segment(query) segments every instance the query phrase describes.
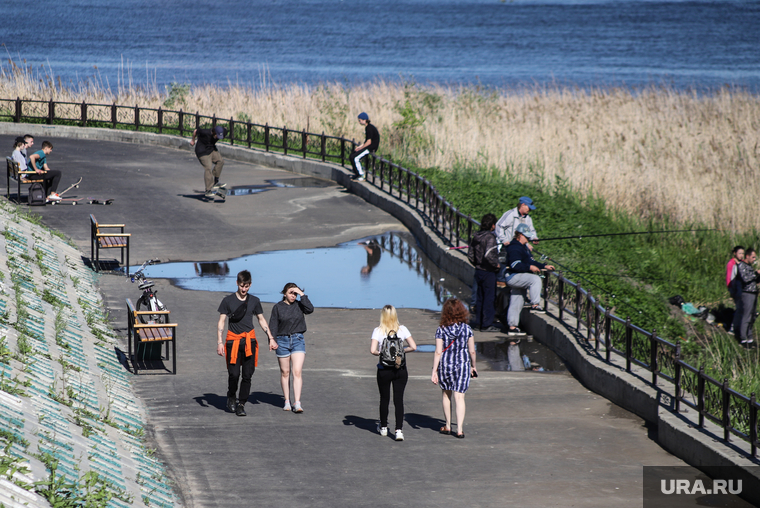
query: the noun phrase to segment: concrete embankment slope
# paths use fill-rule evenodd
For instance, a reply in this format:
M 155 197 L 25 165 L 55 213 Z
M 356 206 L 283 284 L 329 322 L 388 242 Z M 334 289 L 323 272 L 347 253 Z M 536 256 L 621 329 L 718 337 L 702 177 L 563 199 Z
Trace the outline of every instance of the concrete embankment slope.
M 54 505 L 66 498 L 83 503 L 108 500 L 108 507 L 143 506 L 178 506 L 177 500 L 162 465 L 143 441 L 145 410 L 131 390 L 130 377 L 119 361 L 116 351 L 118 340 L 108 323 L 94 273 L 84 265 L 79 252 L 51 230 L 29 221 L 2 197 L 0 205 L 0 316 L 0 442 L 3 446 L 0 467 L 5 473 L 0 480 L 0 504 L 9 507 Z

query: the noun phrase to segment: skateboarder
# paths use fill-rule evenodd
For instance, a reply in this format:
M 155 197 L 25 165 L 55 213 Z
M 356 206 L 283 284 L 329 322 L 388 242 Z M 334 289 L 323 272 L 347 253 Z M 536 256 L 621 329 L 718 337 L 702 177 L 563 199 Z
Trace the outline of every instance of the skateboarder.
M 251 381 L 258 359 L 258 348 L 253 321 L 254 314 L 261 327 L 268 337 L 269 349 L 274 350 L 278 347 L 265 319 L 259 298 L 248 293 L 251 285 L 251 273 L 245 269 L 237 274 L 237 291 L 223 299 L 219 306 L 218 337 L 217 354 L 225 357 L 228 371 L 227 409 L 239 416 L 247 416 L 244 407 L 250 394 Z M 223 334 L 225 322 L 229 318 L 228 330 L 225 341 Z M 238 391 L 238 385 L 242 369 L 242 380 Z
M 205 188 L 205 198 L 212 199 L 219 190 L 225 188 L 226 184 L 218 182 L 225 162 L 223 158 L 216 146 L 216 142 L 224 138 L 227 134 L 227 129 L 221 126 L 217 126 L 212 129 L 198 129 L 194 130 L 190 144 L 191 146 L 195 146 L 195 153 L 201 164 L 205 170 L 204 176 Z
M 358 181 L 362 182 L 366 180 L 364 168 L 362 168 L 361 159 L 377 150 L 379 145 L 379 133 L 377 129 L 371 122 L 367 113 L 363 112 L 358 115 L 358 120 L 361 125 L 365 127 L 365 141 L 360 145 L 355 148 L 349 157 L 355 174 L 353 178 Z

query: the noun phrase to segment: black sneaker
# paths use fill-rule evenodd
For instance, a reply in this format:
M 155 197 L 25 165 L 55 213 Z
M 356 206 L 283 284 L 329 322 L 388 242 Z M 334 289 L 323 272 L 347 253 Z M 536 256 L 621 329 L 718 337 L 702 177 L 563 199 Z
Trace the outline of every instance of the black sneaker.
M 240 403 L 241 404 L 238 404 L 235 412 L 237 416 L 243 417 L 247 415 L 244 408 L 244 404 Z
M 535 305 L 537 306 L 531 306 L 531 312 L 539 314 L 545 314 L 546 312 L 545 308 L 544 308 L 539 305 Z
M 494 326 L 490 326 L 486 328 L 480 328 L 480 331 L 483 332 L 490 332 L 488 333 L 495 332 L 501 332 L 501 329 L 498 327 Z
M 237 400 L 233 397 L 228 397 L 227 400 L 227 406 L 226 406 L 228 411 L 233 413 L 236 412 L 237 404 Z

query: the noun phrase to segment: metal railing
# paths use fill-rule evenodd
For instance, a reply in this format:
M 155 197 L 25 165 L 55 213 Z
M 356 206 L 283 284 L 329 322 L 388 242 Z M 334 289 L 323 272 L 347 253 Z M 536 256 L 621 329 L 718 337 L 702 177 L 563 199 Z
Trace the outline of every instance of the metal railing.
M 683 405 L 697 411 L 699 428 L 704 428 L 706 418 L 723 428 L 723 440 L 728 442 L 732 434 L 749 443 L 751 456 L 757 459 L 758 437 L 758 412 L 760 408 L 754 392 L 748 397 L 730 388 L 726 378 L 722 382 L 707 375 L 703 368 L 697 369 L 682 360 L 681 344 L 674 344 L 656 335 L 656 330 L 648 331 L 634 325 L 629 318 L 623 319 L 613 314 L 586 290 L 576 283 L 567 279 L 559 272 L 550 272 L 545 280 L 542 296 L 545 304 L 552 303 L 557 309 L 557 317 L 576 331 L 586 342 L 587 347 L 592 348 L 605 362 L 612 363 L 612 353 L 625 358 L 625 372 L 632 373 L 632 367 L 637 366 L 649 372 L 651 376 L 646 381 L 670 397 L 674 402 L 671 411 L 681 412 Z M 667 385 L 662 385 L 661 380 L 668 381 Z
M 626 371 L 631 373 L 634 365 L 651 372 L 651 384 L 668 394 L 659 381 L 664 380 L 674 385 L 669 395 L 674 401 L 673 411 L 679 412 L 684 405 L 698 412 L 698 426 L 703 429 L 706 418 L 722 427 L 724 441 L 733 434 L 750 443 L 752 458 L 757 458 L 758 438 L 758 404 L 754 392 L 748 397 L 729 388 L 727 379 L 721 382 L 681 360 L 681 348 L 657 336 L 655 330 L 647 331 L 632 324 L 631 320 L 615 316 L 586 290 L 560 273 L 550 273 L 544 286 L 544 300 L 557 306 L 559 319 L 572 327 L 572 317 L 578 332 L 585 328 L 587 345 L 609 363 L 613 353 L 625 358 Z M 131 129 L 184 136 L 190 135 L 194 129 L 221 125 L 228 129 L 230 145 L 239 145 L 338 163 L 344 167 L 356 143 L 345 138 L 258 124 L 243 120 L 225 119 L 188 112 L 130 106 L 16 99 L 0 99 L 0 121 L 70 124 L 83 126 Z M 451 245 L 468 244 L 479 223 L 461 212 L 441 195 L 427 179 L 376 154 L 371 154 L 367 169 L 367 182 L 417 210 L 439 237 Z M 600 345 L 604 346 L 603 354 L 599 353 Z

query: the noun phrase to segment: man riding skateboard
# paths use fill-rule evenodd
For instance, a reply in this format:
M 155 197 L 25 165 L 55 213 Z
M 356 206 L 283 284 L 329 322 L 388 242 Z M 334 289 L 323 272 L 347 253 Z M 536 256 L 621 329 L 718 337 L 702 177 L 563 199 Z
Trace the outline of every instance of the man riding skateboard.
M 195 147 L 195 153 L 201 164 L 204 167 L 205 199 L 211 199 L 226 187 L 226 183 L 220 183 L 219 180 L 223 167 L 224 163 L 223 157 L 216 147 L 216 142 L 224 138 L 227 134 L 227 129 L 221 126 L 217 126 L 212 129 L 194 129 L 190 145 Z

